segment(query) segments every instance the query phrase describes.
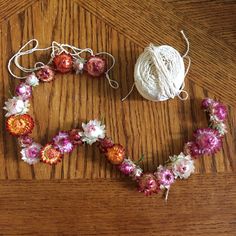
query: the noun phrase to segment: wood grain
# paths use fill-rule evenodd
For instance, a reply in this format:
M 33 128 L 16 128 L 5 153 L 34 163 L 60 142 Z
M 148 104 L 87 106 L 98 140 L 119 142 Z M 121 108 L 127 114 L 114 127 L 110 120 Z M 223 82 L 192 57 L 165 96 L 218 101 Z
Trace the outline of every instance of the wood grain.
M 235 174 L 218 174 L 217 176 L 209 175 L 196 175 L 192 178 L 186 181 L 179 181 L 171 191 L 168 203 L 166 205 L 160 195 L 145 198 L 135 191 L 133 184 L 126 179 L 116 180 L 103 180 L 89 181 L 87 180 L 67 181 L 0 181 L 0 227 L 2 235 L 11 235 L 15 234 L 20 235 L 173 235 L 177 236 L 188 235 L 193 236 L 198 235 L 203 236 L 207 235 L 211 236 L 220 235 L 234 235 L 236 228 L 236 201 Z M 13 223 L 15 227 L 9 227 L 9 222 Z
M 123 178 L 117 170 L 107 162 L 95 147 L 82 147 L 65 157 L 62 163 L 55 166 L 49 166 L 41 163 L 31 167 L 20 160 L 19 148 L 15 140 L 5 132 L 5 112 L 0 113 L 0 235 L 26 234 L 31 235 L 125 235 L 234 235 L 236 219 L 235 204 L 236 191 L 235 187 L 236 151 L 236 117 L 235 106 L 236 92 L 234 30 L 234 5 L 233 0 L 220 11 L 220 0 L 216 6 L 210 1 L 204 1 L 222 14 L 225 8 L 232 13 L 224 16 L 230 22 L 221 37 L 217 34 L 221 29 L 213 15 L 209 17 L 210 9 L 199 12 L 205 3 L 185 0 L 186 6 L 180 1 L 124 1 L 101 0 L 97 1 L 65 0 L 15 1 L 15 5 L 8 0 L 4 2 L 0 19 L 0 91 L 1 97 L 0 106 L 2 106 L 19 81 L 14 80 L 9 76 L 6 66 L 9 57 L 31 38 L 38 38 L 41 47 L 47 47 L 53 40 L 78 46 L 82 48 L 91 47 L 95 52 L 107 51 L 113 54 L 117 63 L 110 76 L 120 83 L 120 89 L 116 91 L 112 90 L 105 79 L 93 79 L 85 75 L 58 75 L 53 83 L 43 84 L 35 89 L 30 112 L 36 122 L 33 137 L 44 145 L 60 130 L 67 130 L 81 125 L 84 120 L 104 118 L 109 136 L 126 147 L 128 155 L 137 161 L 143 152 L 145 158 L 141 165 L 145 171 L 154 171 L 157 165 L 164 163 L 170 154 L 178 154 L 183 148 L 184 143 L 192 138 L 193 129 L 207 125 L 207 117 L 200 109 L 201 98 L 208 96 L 220 99 L 226 103 L 229 113 L 227 124 L 229 131 L 224 139 L 222 151 L 211 157 L 204 157 L 196 161 L 196 173 L 190 180 L 177 182 L 171 191 L 170 201 L 166 207 L 157 195 L 147 199 L 135 191 L 135 184 Z M 171 44 L 183 53 L 185 46 L 179 32 L 183 28 L 191 43 L 190 55 L 192 59 L 192 66 L 187 77 L 186 88 L 190 95 L 190 99 L 184 102 L 177 99 L 159 103 L 153 103 L 142 98 L 135 89 L 127 101 L 120 102 L 133 84 L 133 71 L 136 60 L 148 43 Z M 23 57 L 21 63 L 25 66 L 32 66 L 36 60 L 47 61 L 50 52 Z
M 35 2 L 35 0 L 22 0 L 18 1 L 4 0 L 0 0 L 0 23 L 4 21 L 9 19 L 10 17 L 20 13 L 20 12 L 24 10 Z
M 235 0 L 226 0 L 228 1 L 216 0 L 212 1 L 210 0 L 180 0 L 182 1 L 176 0 L 164 0 L 169 3 L 169 5 L 175 13 L 179 15 L 183 15 L 187 21 L 191 20 L 198 24 L 199 26 L 204 28 L 204 31 L 213 36 L 217 38 L 220 38 L 227 42 L 229 46 L 235 49 L 236 43 L 236 11 Z

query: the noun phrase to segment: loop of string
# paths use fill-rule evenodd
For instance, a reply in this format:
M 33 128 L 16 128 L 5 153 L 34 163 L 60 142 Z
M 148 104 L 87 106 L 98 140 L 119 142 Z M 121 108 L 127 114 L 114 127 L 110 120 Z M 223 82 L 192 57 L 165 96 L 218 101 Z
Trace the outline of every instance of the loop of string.
M 186 36 L 181 29 L 181 33 L 186 43 L 186 51 L 181 58 L 179 54 L 176 50 L 169 46 L 164 46 L 156 47 L 150 43 L 150 46 L 145 49 L 138 59 L 135 66 L 135 72 L 134 74 L 135 80 L 130 90 L 126 96 L 121 100 L 124 101 L 131 94 L 133 90 L 135 85 L 139 87 L 138 92 L 142 91 L 142 95 L 148 100 L 159 101 L 161 96 L 169 98 L 173 98 L 176 96 L 182 100 L 188 100 L 188 92 L 184 90 L 185 85 L 184 80 L 189 70 L 191 63 L 190 57 L 188 56 L 189 48 L 189 42 Z M 183 75 L 183 78 L 178 78 L 179 80 L 183 80 L 182 85 L 178 88 L 173 81 L 176 79 L 179 72 Z M 181 71 L 180 60 L 184 60 L 185 57 L 188 61 L 188 64 L 184 72 Z M 155 96 L 160 95 L 157 97 Z
M 19 59 L 21 56 L 28 55 L 36 51 L 39 51 L 48 50 L 52 48 L 50 47 L 42 49 L 38 48 L 38 40 L 36 39 L 32 39 L 30 40 L 18 50 L 18 52 L 11 57 L 8 62 L 8 70 L 10 74 L 14 77 L 18 79 L 24 79 L 28 77 L 26 76 L 18 76 L 13 73 L 11 69 L 11 65 L 13 60 L 14 60 L 14 63 L 17 68 L 26 73 L 34 72 L 36 70 L 41 68 L 44 64 L 43 62 L 39 62 L 35 63 L 34 67 L 32 68 L 26 68 L 20 65 L 19 63 Z M 34 43 L 35 43 L 35 44 L 36 45 L 29 49 L 24 51 L 24 49 L 29 45 Z M 36 65 L 40 63 L 41 65 L 42 66 L 38 66 Z
M 17 53 L 16 53 L 9 59 L 8 64 L 8 70 L 10 74 L 14 77 L 18 79 L 26 79 L 28 75 L 24 76 L 19 76 L 13 73 L 12 69 L 11 68 L 13 62 L 18 69 L 25 73 L 32 73 L 35 71 L 40 69 L 46 65 L 48 65 L 52 62 L 54 57 L 64 52 L 71 55 L 73 59 L 78 60 L 85 63 L 85 59 L 80 55 L 84 53 L 88 53 L 91 55 L 89 56 L 94 56 L 94 53 L 92 49 L 88 48 L 81 49 L 71 45 L 67 44 L 61 44 L 55 41 L 52 42 L 51 46 L 50 46 L 46 48 L 39 48 L 39 43 L 37 39 L 31 39 L 20 48 Z M 51 50 L 50 59 L 45 65 L 44 63 L 39 61 L 35 63 L 33 68 L 26 68 L 20 65 L 19 60 L 22 56 L 28 55 L 33 53 L 37 51 L 48 51 L 46 50 Z M 115 59 L 110 53 L 104 52 L 100 52 L 96 54 L 95 55 L 105 55 L 109 56 L 112 60 L 112 63 L 110 67 L 106 70 L 105 75 L 106 79 L 107 79 L 110 86 L 115 89 L 119 88 L 119 83 L 116 81 L 111 79 L 109 75 L 110 70 L 114 67 L 115 63 Z M 31 46 L 30 48 L 26 50 L 27 46 Z
M 177 95 L 180 100 L 187 100 L 189 96 L 187 91 L 184 90 L 185 84 L 185 83 L 184 81 L 179 91 L 179 94 Z M 186 75 L 187 75 L 191 64 L 191 60 L 190 57 L 185 55 L 186 56 L 182 56 L 183 58 L 187 58 L 188 59 L 188 63 L 187 67 L 185 71 L 184 77 L 186 77 Z M 184 97 L 179 95 L 184 94 L 186 95 Z
M 119 83 L 117 81 L 110 79 L 109 72 L 111 70 L 112 70 L 115 64 L 115 60 L 114 56 L 109 53 L 105 52 L 100 52 L 95 55 L 103 55 L 101 54 L 108 55 L 112 60 L 112 64 L 105 73 L 106 79 L 107 79 L 110 86 L 114 89 L 118 89 L 119 87 Z

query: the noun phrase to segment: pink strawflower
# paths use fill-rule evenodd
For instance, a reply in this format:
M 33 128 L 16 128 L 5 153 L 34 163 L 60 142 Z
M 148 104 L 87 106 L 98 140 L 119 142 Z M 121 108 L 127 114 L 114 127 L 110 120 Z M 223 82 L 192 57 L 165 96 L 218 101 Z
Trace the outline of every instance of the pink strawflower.
M 40 152 L 42 148 L 42 146 L 40 144 L 33 142 L 30 146 L 26 147 L 21 150 L 22 160 L 31 165 L 34 164 L 38 163 L 40 160 Z
M 60 131 L 53 139 L 53 146 L 62 153 L 67 153 L 72 151 L 73 149 L 73 145 L 70 139 L 68 132 L 66 132 Z
M 21 147 L 25 147 L 30 146 L 33 142 L 33 140 L 30 136 L 26 135 L 24 136 L 22 136 L 18 138 L 19 143 Z
M 214 100 L 210 98 L 206 98 L 202 100 L 202 108 L 204 109 L 208 109 L 214 102 Z
M 143 174 L 138 180 L 138 188 L 139 192 L 145 192 L 143 193 L 147 196 L 152 194 L 153 193 L 158 193 L 160 191 L 160 187 L 157 179 L 153 174 L 149 173 L 145 174 Z
M 134 172 L 135 166 L 135 165 L 132 161 L 128 159 L 124 159 L 124 161 L 117 167 L 122 173 L 126 175 L 130 175 Z
M 164 168 L 161 164 L 157 169 L 157 170 L 154 174 L 157 178 L 160 185 L 161 189 L 164 188 L 169 188 L 172 183 L 174 183 L 174 177 L 173 172 L 165 167 Z
M 225 121 L 227 117 L 227 111 L 226 106 L 218 102 L 215 102 L 213 105 L 212 109 L 212 113 L 216 118 L 219 121 Z
M 191 156 L 195 157 L 201 155 L 205 155 L 203 154 L 210 155 L 216 153 L 222 146 L 222 139 L 220 133 L 216 130 L 209 128 L 200 128 L 195 131 L 193 135 L 194 135 L 195 140 L 194 142 L 190 142 L 186 144 Z
M 208 111 L 211 117 L 211 120 L 221 121 L 225 121 L 227 117 L 227 111 L 226 106 L 221 103 L 210 98 L 204 98 L 202 102 L 202 108 Z
M 143 170 L 131 160 L 129 159 L 124 159 L 124 160 L 119 166 L 118 164 L 118 169 L 124 174 L 129 176 L 133 178 L 132 179 L 136 180 L 136 181 L 142 176 Z
M 24 100 L 29 100 L 27 99 L 31 98 L 32 94 L 32 87 L 26 83 L 21 82 L 23 83 L 18 84 L 15 90 L 17 96 L 23 99 Z

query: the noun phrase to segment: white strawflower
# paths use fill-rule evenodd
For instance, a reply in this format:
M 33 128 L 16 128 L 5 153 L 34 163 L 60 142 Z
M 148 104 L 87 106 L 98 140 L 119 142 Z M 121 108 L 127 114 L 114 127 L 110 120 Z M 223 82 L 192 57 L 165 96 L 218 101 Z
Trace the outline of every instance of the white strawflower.
M 170 157 L 171 162 L 170 165 L 173 173 L 176 179 L 177 178 L 186 179 L 193 173 L 195 168 L 194 165 L 194 161 L 192 160 L 190 155 L 185 156 L 183 153 L 178 154 L 180 155 L 175 155 Z
M 142 175 L 143 171 L 139 166 L 135 166 L 134 170 L 132 174 L 133 179 L 137 180 L 135 179 L 137 179 Z
M 33 87 L 37 86 L 38 84 L 39 86 L 39 80 L 33 72 L 31 75 L 30 73 L 29 77 L 28 75 L 25 81 L 27 84 Z
M 84 68 L 85 60 L 80 59 L 76 59 L 78 60 L 74 61 L 73 67 L 76 73 L 77 74 L 81 74 L 82 73 Z
M 28 100 L 23 100 L 19 97 L 14 97 L 11 99 L 7 99 L 9 100 L 5 102 L 5 106 L 2 108 L 5 109 L 7 112 L 8 113 L 4 116 L 8 117 L 12 115 L 16 115 L 25 114 L 29 111 L 29 104 Z
M 79 134 L 81 137 L 82 141 L 87 143 L 88 144 L 92 145 L 94 143 L 99 139 L 101 139 L 105 138 L 105 125 L 101 125 L 101 121 L 94 120 L 90 120 L 87 124 L 83 123 L 82 122 L 82 127 L 84 131 L 85 132 L 80 132 Z

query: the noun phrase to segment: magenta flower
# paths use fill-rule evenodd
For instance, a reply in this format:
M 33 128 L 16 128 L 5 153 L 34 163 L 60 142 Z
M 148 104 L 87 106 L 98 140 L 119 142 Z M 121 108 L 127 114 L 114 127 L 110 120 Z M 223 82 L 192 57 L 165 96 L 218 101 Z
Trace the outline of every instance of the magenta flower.
M 216 153 L 222 146 L 222 139 L 220 133 L 216 130 L 209 128 L 199 128 L 201 129 L 197 129 L 194 133 L 195 142 L 190 142 L 186 144 L 185 149 L 186 150 L 188 150 L 190 155 L 194 157 L 195 157 L 206 154 L 206 155 L 210 155 Z
M 202 108 L 206 110 L 210 113 L 211 119 L 211 120 L 222 121 L 226 120 L 227 116 L 227 111 L 226 106 L 221 103 L 210 98 L 204 98 L 202 102 Z
M 196 144 L 197 144 L 202 153 L 202 154 L 206 154 L 210 155 L 214 153 L 220 149 L 222 145 L 222 139 L 220 136 L 219 132 L 210 128 L 201 128 L 203 129 L 198 129 L 194 132 L 194 136 L 196 140 Z
M 124 161 L 119 165 L 117 167 L 122 173 L 131 177 L 132 177 L 132 179 L 137 181 L 142 175 L 143 171 L 139 166 L 135 164 L 132 160 L 128 159 L 124 159 Z
M 161 164 L 157 169 L 157 170 L 154 174 L 157 178 L 161 188 L 169 188 L 172 183 L 174 183 L 174 177 L 173 172 L 165 167 L 164 168 Z
M 53 139 L 53 141 L 54 147 L 62 153 L 67 153 L 72 151 L 73 149 L 73 145 L 70 139 L 68 132 L 66 132 L 60 131 Z
M 32 88 L 31 86 L 27 84 L 22 82 L 23 83 L 18 84 L 15 91 L 17 96 L 18 96 L 24 100 L 28 100 L 32 95 Z
M 218 121 L 225 121 L 227 117 L 227 111 L 226 106 L 218 102 L 215 102 L 212 109 L 212 114 L 216 117 Z
M 124 159 L 124 160 L 118 167 L 118 168 L 122 173 L 126 175 L 130 175 L 134 172 L 135 166 L 135 165 L 132 161 L 128 159 Z
M 206 98 L 202 100 L 202 108 L 204 109 L 208 109 L 214 102 L 214 100 L 210 98 Z

